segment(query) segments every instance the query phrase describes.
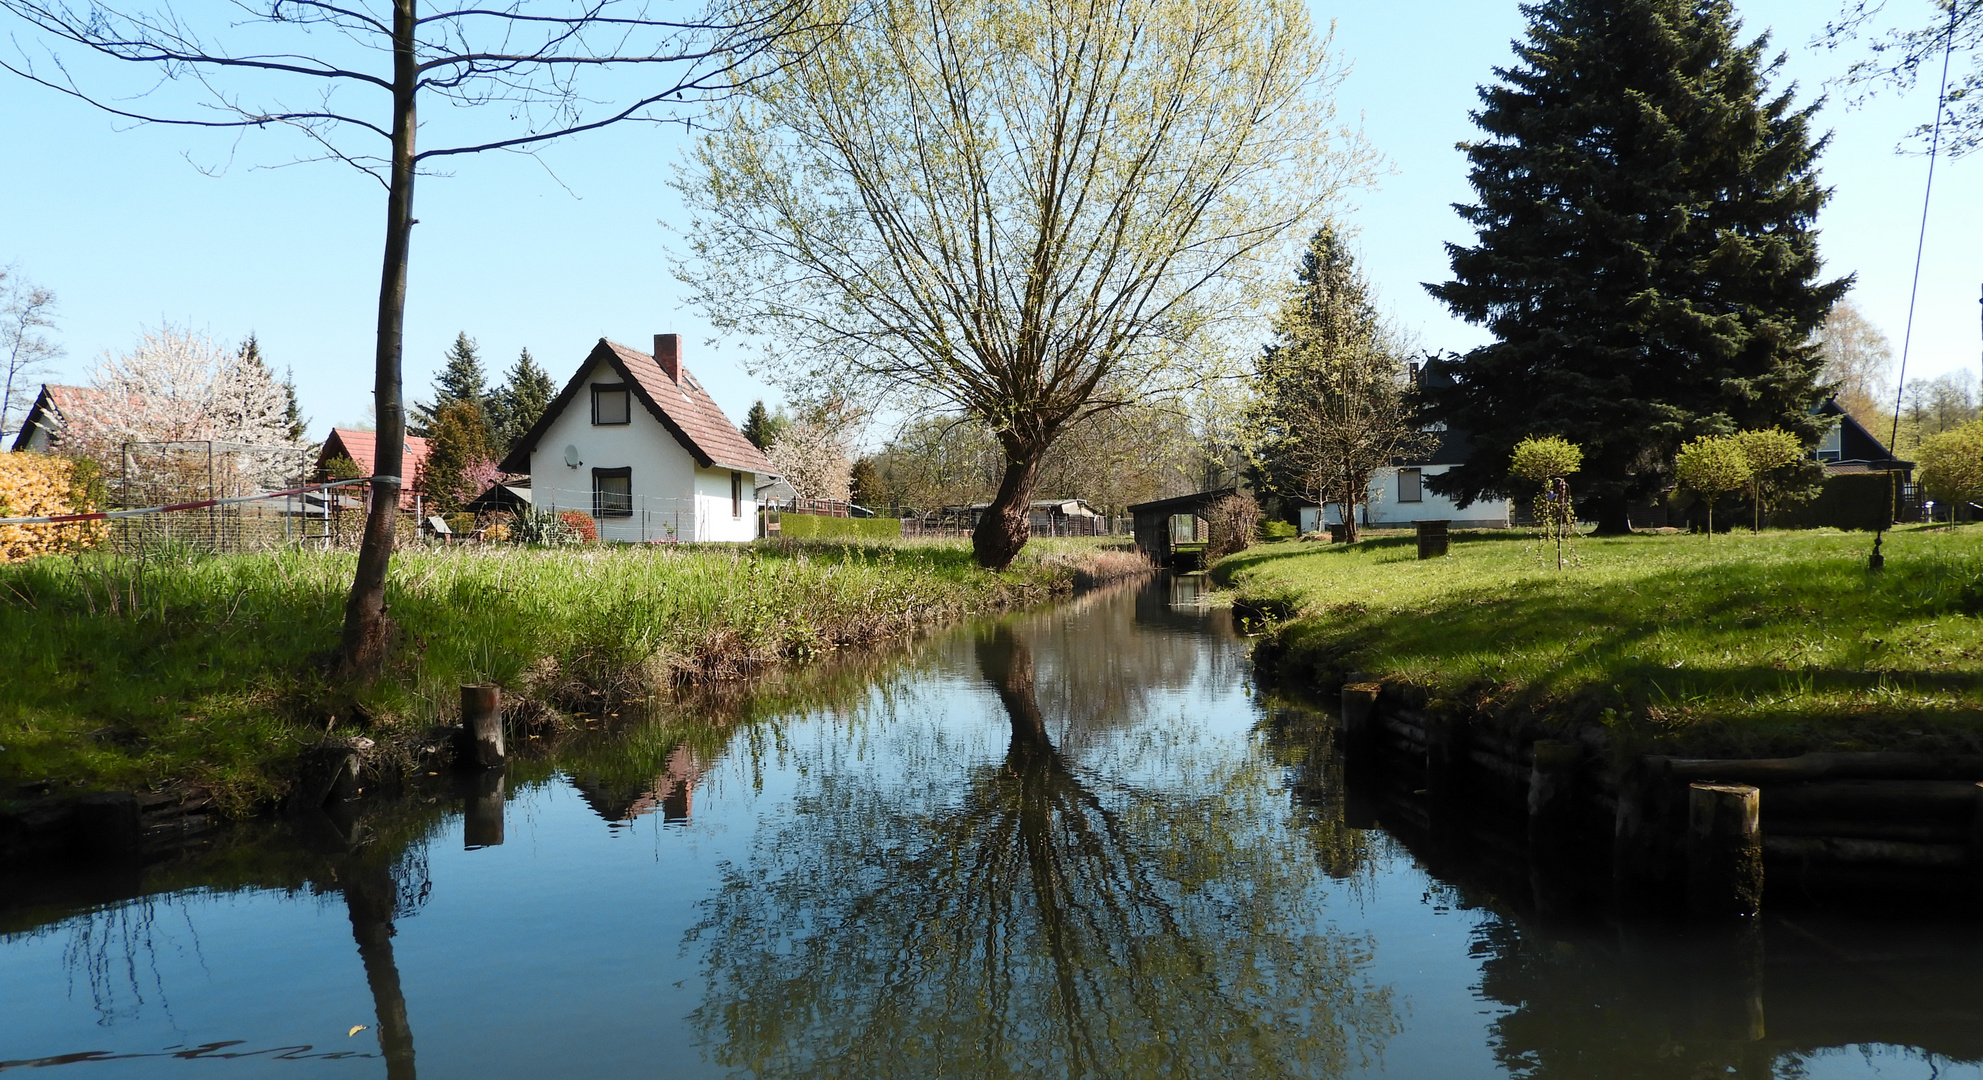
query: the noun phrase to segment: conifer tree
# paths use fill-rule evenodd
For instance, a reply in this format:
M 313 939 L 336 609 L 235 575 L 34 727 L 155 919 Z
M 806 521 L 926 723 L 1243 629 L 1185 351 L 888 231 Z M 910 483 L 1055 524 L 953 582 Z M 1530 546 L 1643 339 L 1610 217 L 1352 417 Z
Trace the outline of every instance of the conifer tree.
M 1414 456 L 1430 448 L 1431 441 L 1421 433 L 1398 353 L 1369 298 L 1369 287 L 1334 227 L 1325 226 L 1312 235 L 1275 322 L 1276 342 L 1268 346 L 1257 370 L 1260 396 L 1249 410 L 1255 450 L 1254 483 L 1278 494 L 1336 504 L 1353 539 L 1359 509 L 1366 504 L 1375 472 L 1397 458 Z
M 435 395 L 432 403 L 418 402 L 413 406 L 411 430 L 414 435 L 428 437 L 440 412 L 453 404 L 472 404 L 483 416 L 487 442 L 487 396 L 486 379 L 476 342 L 462 331 L 446 352 L 444 368 L 435 378 Z
M 293 368 L 287 368 L 282 384 L 286 399 L 284 416 L 290 441 L 299 446 L 306 445 L 308 430 L 308 420 L 301 412 L 294 379 Z
M 767 450 L 776 443 L 790 422 L 782 408 L 775 413 L 768 410 L 762 400 L 756 400 L 748 411 L 740 432 L 758 449 Z
M 491 446 L 498 458 L 505 455 L 536 423 L 557 393 L 557 388 L 546 371 L 536 364 L 528 349 L 524 347 L 515 363 L 506 374 L 504 384 L 491 394 L 485 411 L 491 433 Z
M 1466 501 L 1505 489 L 1510 450 L 1527 435 L 1558 434 L 1584 447 L 1584 501 L 1604 532 L 1627 529 L 1627 506 L 1668 486 L 1675 452 L 1689 436 L 1780 426 L 1811 442 L 1822 360 L 1811 336 L 1851 280 L 1821 281 L 1814 222 L 1829 193 L 1817 182 L 1816 159 L 1825 142 L 1809 132 L 1813 106 L 1796 108 L 1790 91 L 1772 94 L 1766 84 L 1782 60 L 1765 59 L 1766 36 L 1742 45 L 1728 0 L 1543 0 L 1523 7 L 1530 25 L 1513 64 L 1480 90 L 1482 141 L 1464 144 L 1478 201 L 1457 209 L 1478 231 L 1474 246 L 1449 245 L 1454 280 L 1427 288 L 1468 321 L 1488 327 L 1498 340 L 1462 357 L 1451 384 L 1428 387 L 1432 416 L 1472 437 L 1471 461 L 1431 481 L 1433 488 Z

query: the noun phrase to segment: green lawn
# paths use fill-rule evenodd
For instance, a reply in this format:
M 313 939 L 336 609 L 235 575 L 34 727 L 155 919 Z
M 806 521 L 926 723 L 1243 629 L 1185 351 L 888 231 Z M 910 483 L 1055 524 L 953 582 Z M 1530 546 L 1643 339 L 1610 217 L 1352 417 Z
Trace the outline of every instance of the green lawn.
M 280 793 L 297 752 L 324 732 L 406 738 L 454 718 L 461 683 L 491 681 L 503 686 L 513 712 L 596 712 L 681 683 L 741 678 L 775 664 L 809 661 L 837 650 L 898 639 L 932 623 L 1038 602 L 1070 590 L 1077 576 L 1129 560 L 1100 541 L 1050 540 L 1031 543 L 1011 571 L 995 575 L 973 567 L 967 541 L 854 543 L 787 541 L 749 547 L 429 548 L 397 554 L 387 600 L 399 634 L 389 671 L 366 688 L 340 687 L 328 676 L 355 555 L 296 551 L 220 557 L 53 556 L 0 568 L 0 796 L 27 786 L 135 788 L 186 780 L 211 788 L 238 812 Z
M 1467 707 L 1507 724 L 1558 727 L 1597 721 L 1649 745 L 1744 753 L 1894 747 L 1983 749 L 1983 526 L 1954 531 L 1906 528 L 1887 534 L 1885 572 L 1866 570 L 1872 536 L 1826 530 L 1576 539 L 1571 567 L 1561 571 L 1532 533 L 1456 534 L 1448 558 L 1418 561 L 1410 536 L 1369 540 L 1350 547 L 1288 541 L 1254 548 L 1222 561 L 1214 572 L 1248 604 L 1293 614 L 1269 638 L 1260 655 L 1264 668 L 1288 682 L 1328 687 L 1355 670 L 1416 685 L 1446 704 Z

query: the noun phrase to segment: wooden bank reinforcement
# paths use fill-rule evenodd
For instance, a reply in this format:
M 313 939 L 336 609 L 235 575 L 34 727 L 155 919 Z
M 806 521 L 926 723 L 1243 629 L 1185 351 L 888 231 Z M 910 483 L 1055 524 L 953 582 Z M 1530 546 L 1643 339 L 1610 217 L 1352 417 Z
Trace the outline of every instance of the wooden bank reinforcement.
M 1522 738 L 1458 718 L 1436 715 L 1408 704 L 1406 688 L 1356 677 L 1341 689 L 1341 735 L 1349 781 L 1414 825 L 1433 831 L 1485 810 L 1516 827 L 1502 830 L 1501 847 L 1518 830 L 1522 857 L 1532 864 L 1590 862 L 1608 848 L 1613 895 L 1619 899 L 1680 902 L 1699 917 L 1747 916 L 1759 912 L 1766 890 L 1804 897 L 1871 893 L 1892 901 L 1927 895 L 1983 897 L 1983 756 L 1884 752 L 1810 753 L 1787 759 L 1709 759 L 1619 754 L 1601 728 L 1585 728 L 1569 738 Z

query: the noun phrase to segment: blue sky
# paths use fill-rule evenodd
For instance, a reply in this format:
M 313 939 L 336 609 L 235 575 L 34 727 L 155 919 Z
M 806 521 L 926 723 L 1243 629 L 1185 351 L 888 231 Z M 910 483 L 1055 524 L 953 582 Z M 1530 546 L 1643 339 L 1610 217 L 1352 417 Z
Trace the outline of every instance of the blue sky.
M 282 166 L 299 148 L 282 135 L 252 133 L 238 140 L 172 128 L 136 127 L 11 77 L 0 83 L 10 154 L 0 174 L 0 259 L 60 295 L 58 381 L 78 381 L 94 356 L 128 347 L 142 326 L 169 319 L 232 342 L 254 331 L 274 365 L 292 368 L 315 434 L 367 418 L 384 200 L 380 187 L 341 165 Z M 560 382 L 601 335 L 642 347 L 658 331 L 684 334 L 687 361 L 733 418 L 775 390 L 754 379 L 682 304 L 669 253 L 681 242 L 663 223 L 683 219 L 666 182 L 681 145 L 674 129 L 627 127 L 571 141 L 535 160 L 501 153 L 453 160 L 454 174 L 420 180 L 407 316 L 406 377 L 410 391 L 423 396 L 457 330 L 478 338 L 493 378 L 526 345 Z M 1342 209 L 1384 307 L 1429 348 L 1464 350 L 1485 338 L 1424 294 L 1418 283 L 1446 277 L 1445 243 L 1472 239 L 1449 205 L 1470 199 L 1464 159 L 1453 145 L 1475 134 L 1467 113 L 1524 26 L 1515 0 L 1364 0 L 1315 4 L 1318 23 L 1334 21 L 1336 49 L 1355 66 L 1337 101 L 1389 161 L 1392 171 Z M 1857 274 L 1856 301 L 1900 348 L 1926 160 L 1893 152 L 1900 134 L 1932 115 L 1932 87 L 1848 111 L 1835 92 L 1819 123 L 1835 133 L 1821 169 L 1836 196 L 1819 223 L 1830 272 Z M 1983 279 L 1983 154 L 1939 165 L 1909 376 L 1976 367 L 1980 353 L 1978 291 Z M 1837 0 L 1736 0 L 1748 35 L 1768 29 L 1805 101 L 1851 59 L 1811 46 Z M 1890 17 L 1925 23 L 1930 0 L 1890 0 Z

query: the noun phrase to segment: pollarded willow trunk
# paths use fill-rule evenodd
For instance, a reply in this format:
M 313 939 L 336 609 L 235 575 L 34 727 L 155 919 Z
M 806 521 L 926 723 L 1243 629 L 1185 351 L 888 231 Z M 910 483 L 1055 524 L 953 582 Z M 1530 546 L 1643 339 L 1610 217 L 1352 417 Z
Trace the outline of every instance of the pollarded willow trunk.
M 394 115 L 386 239 L 378 309 L 375 361 L 375 403 L 377 435 L 370 506 L 342 629 L 340 671 L 348 677 L 366 678 L 377 673 L 386 658 L 390 627 L 386 616 L 385 587 L 395 537 L 404 454 L 405 423 L 401 381 L 404 318 L 415 172 L 417 59 L 414 49 L 415 17 L 413 0 L 394 0 Z
M 997 494 L 973 530 L 974 559 L 983 568 L 1002 571 L 1010 566 L 1029 538 L 1029 505 L 1039 470 L 1042 451 L 1030 448 L 1016 449 L 1007 447 L 1005 468 Z

